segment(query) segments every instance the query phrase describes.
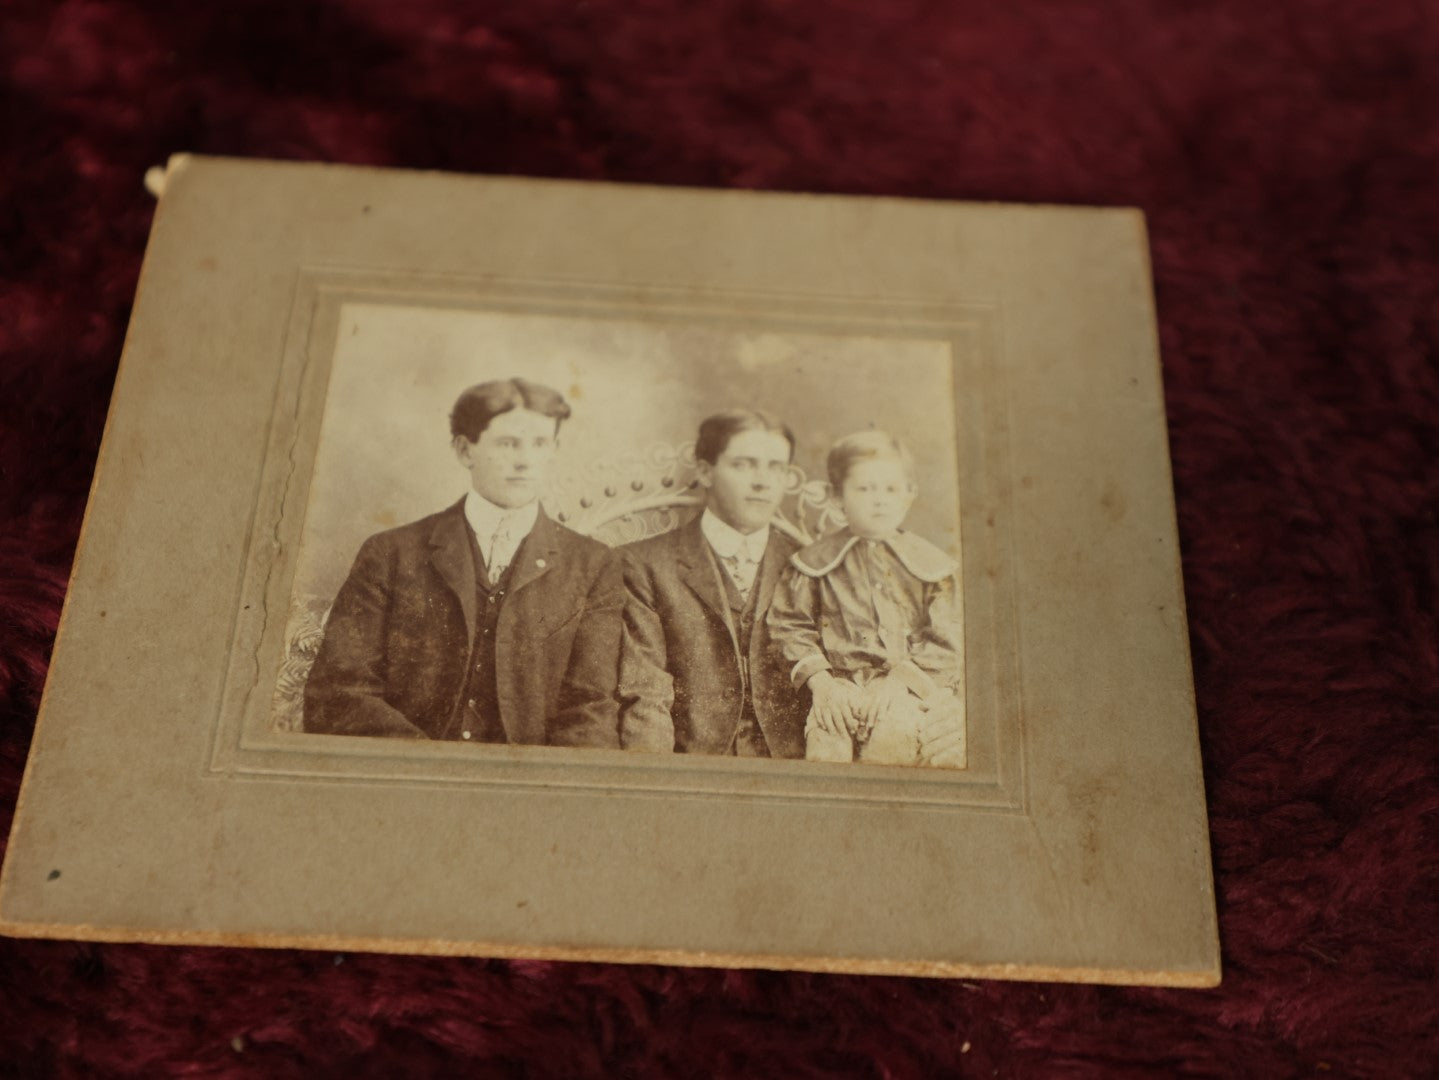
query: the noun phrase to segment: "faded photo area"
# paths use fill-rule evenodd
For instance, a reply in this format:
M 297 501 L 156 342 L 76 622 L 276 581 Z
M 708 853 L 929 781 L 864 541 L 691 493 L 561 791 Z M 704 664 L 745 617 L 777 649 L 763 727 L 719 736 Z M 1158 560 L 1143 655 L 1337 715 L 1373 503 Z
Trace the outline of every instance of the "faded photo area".
M 965 765 L 963 626 L 954 366 L 947 341 L 738 330 L 725 326 L 349 303 L 342 310 L 299 550 L 273 718 L 276 730 L 448 741 L 477 747 L 501 743 L 961 768 Z

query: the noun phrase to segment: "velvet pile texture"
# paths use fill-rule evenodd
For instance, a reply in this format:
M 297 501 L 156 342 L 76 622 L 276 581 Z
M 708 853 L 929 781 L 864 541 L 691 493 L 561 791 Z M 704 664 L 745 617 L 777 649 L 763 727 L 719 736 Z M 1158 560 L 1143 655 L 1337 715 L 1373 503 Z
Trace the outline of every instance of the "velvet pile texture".
M 221 4 L 9 0 L 0 10 L 0 836 L 9 830 L 153 209 L 141 175 L 175 151 L 698 186 L 1142 207 L 1150 232 L 1224 961 L 1222 988 L 1194 991 L 273 951 L 0 940 L 0 1076 L 938 1076 L 1434 1076 L 1439 1055 L 1439 178 L 1439 8 L 1427 0 L 942 3 L 935 0 L 530 0 L 506 3 L 269 0 Z

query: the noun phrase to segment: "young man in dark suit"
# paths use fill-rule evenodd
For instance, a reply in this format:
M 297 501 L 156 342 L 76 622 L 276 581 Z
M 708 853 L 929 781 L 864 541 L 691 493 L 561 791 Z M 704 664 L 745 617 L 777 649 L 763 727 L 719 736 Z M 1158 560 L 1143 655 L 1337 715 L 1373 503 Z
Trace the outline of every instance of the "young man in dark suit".
M 419 521 L 372 536 L 363 544 L 348 578 L 336 597 L 305 691 L 304 726 L 306 732 L 526 744 L 619 746 L 615 692 L 623 592 L 617 557 L 607 547 L 551 521 L 538 504 L 540 490 L 570 408 L 557 391 L 517 378 L 483 383 L 462 393 L 451 416 L 452 448 L 471 477 L 471 490 L 454 506 Z
M 619 688 L 622 746 L 638 750 L 794 758 L 804 757 L 804 722 L 809 704 L 807 691 L 793 688 L 786 665 L 771 644 L 764 618 L 782 570 L 800 544 L 770 526 L 785 488 L 795 442 L 789 428 L 761 412 L 736 410 L 709 417 L 701 424 L 695 450 L 701 483 L 707 495 L 705 511 L 687 526 L 621 548 L 626 596 Z

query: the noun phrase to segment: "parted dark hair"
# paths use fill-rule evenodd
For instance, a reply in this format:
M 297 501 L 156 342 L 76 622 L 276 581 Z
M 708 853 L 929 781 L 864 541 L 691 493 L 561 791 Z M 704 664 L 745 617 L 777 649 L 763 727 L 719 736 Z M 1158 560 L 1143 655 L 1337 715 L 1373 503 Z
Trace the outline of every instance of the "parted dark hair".
M 511 378 L 490 381 L 472 386 L 461 393 L 450 415 L 451 435 L 464 437 L 471 442 L 477 440 L 496 416 L 521 407 L 554 419 L 558 431 L 559 424 L 570 417 L 572 410 L 561 394 L 552 388 L 520 378 Z
M 849 435 L 837 441 L 829 451 L 826 464 L 829 483 L 836 494 L 841 492 L 851 470 L 858 461 L 878 458 L 887 458 L 901 462 L 913 486 L 915 482 L 915 466 L 911 452 L 896 438 L 880 430 L 872 429 Z
M 781 434 L 789 444 L 791 461 L 795 452 L 796 440 L 790 428 L 777 418 L 763 411 L 746 409 L 731 409 L 709 416 L 701 422 L 694 450 L 696 459 L 714 465 L 734 437 L 744 431 L 757 430 Z

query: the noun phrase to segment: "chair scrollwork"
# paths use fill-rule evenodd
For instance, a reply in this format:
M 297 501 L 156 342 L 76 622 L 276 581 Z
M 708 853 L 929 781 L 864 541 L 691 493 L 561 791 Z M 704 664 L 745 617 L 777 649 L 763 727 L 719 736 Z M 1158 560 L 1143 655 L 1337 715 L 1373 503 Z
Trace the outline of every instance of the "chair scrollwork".
M 658 535 L 680 525 L 703 506 L 706 498 L 699 486 L 693 444 L 657 445 L 645 452 L 592 462 L 555 485 L 547 504 L 561 524 L 615 546 Z M 808 479 L 799 466 L 792 466 L 786 479 L 785 497 L 773 525 L 804 544 L 844 524 L 841 513 L 828 497 L 824 482 Z

